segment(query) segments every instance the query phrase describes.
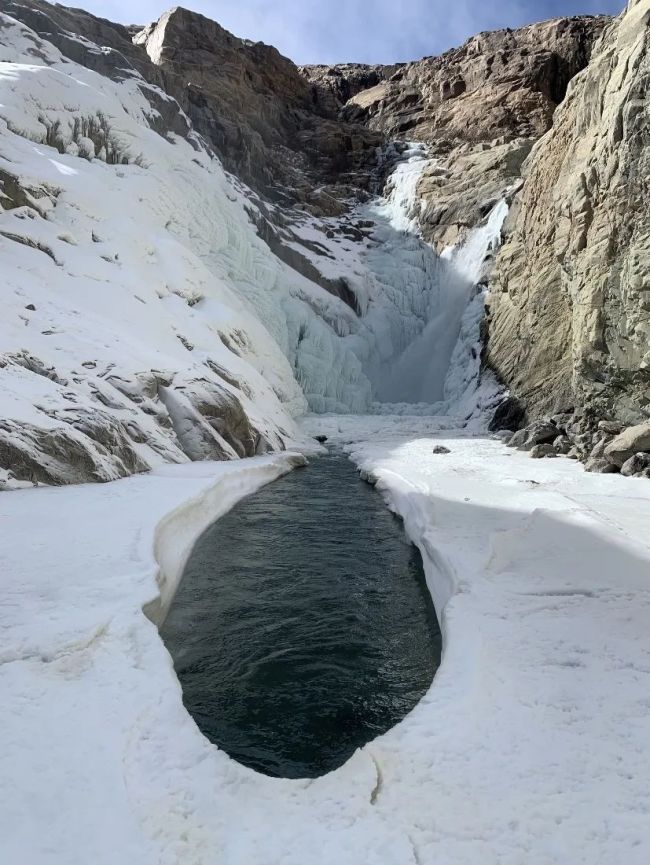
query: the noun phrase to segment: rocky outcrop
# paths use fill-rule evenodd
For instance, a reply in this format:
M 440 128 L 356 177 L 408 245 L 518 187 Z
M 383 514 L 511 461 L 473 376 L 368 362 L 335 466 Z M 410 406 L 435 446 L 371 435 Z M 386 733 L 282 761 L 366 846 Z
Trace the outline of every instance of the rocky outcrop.
M 239 39 L 208 18 L 182 8 L 175 8 L 135 35 L 133 42 L 144 47 L 150 59 L 161 72 L 165 90 L 176 98 L 188 114 L 197 130 L 211 142 L 228 167 L 247 183 L 273 197 L 296 196 L 311 202 L 313 190 L 325 181 L 337 185 L 348 172 L 358 173 L 373 163 L 380 136 L 358 124 L 342 123 L 322 105 L 315 102 L 311 86 L 294 64 L 271 46 Z
M 623 16 L 607 26 L 587 69 L 575 78 L 547 136 L 535 148 L 525 164 L 525 184 L 514 205 L 507 228 L 508 238 L 500 253 L 491 292 L 488 363 L 526 405 L 529 417 L 577 408 L 591 416 L 634 424 L 650 417 L 650 113 L 650 0 L 632 0 Z
M 606 16 L 550 20 L 517 30 L 504 30 L 479 34 L 460 47 L 441 55 L 394 67 L 374 66 L 303 67 L 303 71 L 321 94 L 320 103 L 329 106 L 333 96 L 338 102 L 342 117 L 381 132 L 387 138 L 405 138 L 428 143 L 434 160 L 420 181 L 418 192 L 424 203 L 421 221 L 425 235 L 440 247 L 455 243 L 480 221 L 498 200 L 511 195 L 533 143 L 549 129 L 556 106 L 563 100 L 571 78 L 588 64 L 593 45 L 609 20 Z M 376 82 L 362 90 L 363 82 Z
M 619 472 L 625 476 L 650 478 L 650 422 L 623 429 L 621 423 L 599 420 L 586 410 L 576 411 L 542 418 L 513 433 L 502 431 L 498 437 L 511 447 L 528 452 L 533 459 L 564 456 L 585 462 L 586 471 L 607 474 Z

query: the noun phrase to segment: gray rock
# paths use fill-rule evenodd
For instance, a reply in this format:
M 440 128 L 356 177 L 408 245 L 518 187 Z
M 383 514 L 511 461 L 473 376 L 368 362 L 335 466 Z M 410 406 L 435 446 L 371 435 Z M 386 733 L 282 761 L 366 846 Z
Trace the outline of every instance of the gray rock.
M 512 437 L 508 443 L 509 447 L 516 447 L 521 450 L 529 450 L 539 444 L 550 444 L 558 437 L 559 431 L 557 427 L 549 421 L 538 421 L 521 430 L 517 431 Z
M 589 456 L 594 459 L 603 459 L 605 455 L 606 442 L 603 439 L 594 446 Z
M 543 444 L 550 444 L 558 437 L 558 430 L 556 426 L 549 421 L 543 421 L 534 424 L 528 427 L 529 434 L 528 437 L 528 442 L 531 446 Z
M 525 182 L 506 225 L 506 241 L 500 248 L 490 289 L 488 362 L 502 381 L 526 403 L 531 416 L 554 410 L 558 403 L 587 405 L 600 417 L 640 424 L 646 415 L 650 390 L 650 364 L 648 312 L 650 206 L 645 186 L 642 192 L 635 179 L 648 176 L 650 52 L 648 48 L 648 0 L 631 0 L 622 15 L 608 23 L 585 71 L 574 78 L 549 132 L 534 149 L 525 166 Z
M 606 474 L 618 472 L 618 467 L 609 462 L 607 459 L 590 458 L 585 465 L 585 471 L 593 473 L 601 473 Z
M 492 421 L 489 426 L 490 431 L 508 430 L 515 431 L 520 429 L 525 422 L 526 410 L 525 406 L 521 401 L 514 397 L 508 397 L 497 407 Z
M 598 429 L 606 434 L 611 436 L 615 436 L 621 433 L 624 427 L 623 424 L 614 421 L 602 420 L 598 424 Z
M 508 444 L 509 447 L 518 448 L 525 446 L 528 438 L 528 433 L 526 429 L 522 429 L 524 430 L 519 430 L 509 439 Z
M 440 455 L 444 455 L 449 454 L 452 452 L 448 448 L 444 446 L 438 445 L 433 448 L 433 454 Z
M 573 419 L 573 414 L 568 412 L 556 414 L 550 418 L 551 422 L 555 424 L 559 429 L 565 431 Z
M 593 446 L 592 436 L 588 433 L 581 433 L 573 437 L 574 445 L 584 452 L 589 453 Z
M 540 444 L 534 445 L 530 451 L 530 456 L 535 459 L 548 458 L 556 458 L 557 454 L 552 444 L 548 443 L 544 444 Z
M 638 476 L 642 475 L 646 471 L 650 471 L 650 453 L 640 452 L 629 458 L 623 465 L 620 470 L 621 474 L 627 477 Z
M 553 443 L 553 446 L 556 452 L 561 455 L 567 455 L 571 451 L 572 445 L 571 440 L 565 435 L 561 435 L 556 438 Z
M 609 461 L 621 467 L 632 457 L 639 452 L 646 452 L 650 451 L 650 423 L 644 423 L 636 426 L 630 427 L 613 439 L 607 446 L 605 450 L 605 454 Z

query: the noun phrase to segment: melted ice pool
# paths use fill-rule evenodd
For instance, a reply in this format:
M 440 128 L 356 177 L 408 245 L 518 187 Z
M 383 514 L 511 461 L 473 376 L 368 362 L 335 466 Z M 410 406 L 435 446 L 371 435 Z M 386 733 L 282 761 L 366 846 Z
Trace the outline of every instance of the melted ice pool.
M 435 612 L 425 583 L 420 556 L 378 494 L 358 477 L 351 462 L 342 453 L 329 453 L 267 487 L 244 501 L 205 532 L 194 548 L 162 635 L 175 663 L 186 706 L 205 735 L 241 763 L 271 776 L 314 777 L 341 766 L 357 749 L 395 725 L 416 705 L 429 687 L 440 660 L 441 639 Z

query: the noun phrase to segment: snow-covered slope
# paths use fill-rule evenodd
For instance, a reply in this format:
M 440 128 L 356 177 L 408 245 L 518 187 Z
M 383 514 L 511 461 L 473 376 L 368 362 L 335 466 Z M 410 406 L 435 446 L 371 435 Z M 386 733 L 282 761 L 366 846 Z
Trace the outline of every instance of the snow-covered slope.
M 364 205 L 352 203 L 345 217 L 318 219 L 298 212 L 275 215 L 288 226 L 284 242 L 312 264 L 319 281 L 342 279 L 355 297 L 356 310 L 279 259 L 257 233 L 261 210 L 273 209 L 225 171 L 173 100 L 130 68 L 116 81 L 69 60 L 23 24 L 3 14 L 0 32 L 0 251 L 3 263 L 3 315 L 0 324 L 0 485 L 15 486 L 17 481 L 54 483 L 117 478 L 168 461 L 235 458 L 283 448 L 295 435 L 293 418 L 306 410 L 367 412 L 376 401 L 450 404 L 476 386 L 478 326 L 482 305 L 474 303 L 464 324 L 463 315 L 479 273 L 462 272 L 463 251 L 442 259 L 418 236 L 416 184 L 428 156 L 420 145 L 405 148 L 389 181 L 386 198 Z M 501 227 L 479 232 L 466 245 L 480 263 Z M 444 385 L 455 349 L 451 390 Z M 85 48 L 99 53 L 111 51 L 85 42 Z

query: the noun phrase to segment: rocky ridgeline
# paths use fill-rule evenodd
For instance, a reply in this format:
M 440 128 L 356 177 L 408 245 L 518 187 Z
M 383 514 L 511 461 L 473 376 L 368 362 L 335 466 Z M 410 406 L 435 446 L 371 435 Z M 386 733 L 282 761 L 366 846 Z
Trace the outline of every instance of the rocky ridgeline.
M 316 103 L 329 111 L 337 105 L 342 121 L 363 125 L 389 139 L 405 138 L 429 144 L 434 161 L 422 176 L 417 193 L 423 202 L 420 220 L 425 236 L 441 248 L 461 240 L 467 231 L 479 223 L 499 199 L 512 196 L 521 175 L 521 166 L 534 144 L 551 126 L 554 111 L 564 98 L 570 79 L 588 64 L 593 46 L 610 18 L 588 17 L 557 19 L 516 30 L 503 30 L 476 35 L 460 47 L 438 56 L 392 66 L 362 66 L 355 64 L 303 67 L 303 72 L 314 85 Z
M 620 422 L 600 419 L 586 411 L 576 411 L 547 416 L 514 431 L 507 426 L 516 427 L 525 416 L 525 407 L 515 398 L 508 398 L 497 410 L 491 428 L 510 447 L 529 452 L 531 457 L 537 459 L 565 456 L 585 463 L 585 469 L 590 472 L 607 474 L 620 472 L 624 476 L 650 478 L 650 423 L 643 423 L 625 428 Z

